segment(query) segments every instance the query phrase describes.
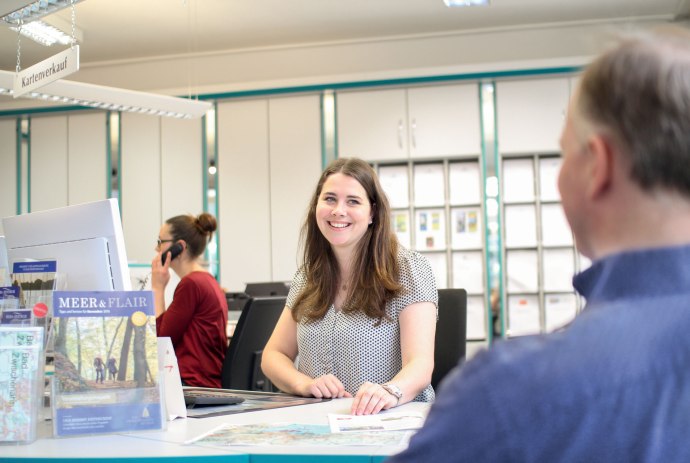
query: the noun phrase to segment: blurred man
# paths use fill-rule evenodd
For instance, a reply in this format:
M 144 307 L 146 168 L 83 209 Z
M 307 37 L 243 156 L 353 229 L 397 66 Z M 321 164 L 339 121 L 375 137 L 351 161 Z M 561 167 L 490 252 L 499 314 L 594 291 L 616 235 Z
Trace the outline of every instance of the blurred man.
M 593 260 L 592 267 L 574 277 L 574 286 L 587 300 L 586 307 L 567 329 L 557 333 L 501 342 L 454 372 L 443 384 L 424 426 L 412 439 L 409 448 L 389 461 L 394 462 L 446 461 L 617 462 L 690 462 L 690 237 L 690 34 L 678 29 L 630 37 L 592 63 L 584 73 L 569 110 L 561 140 L 563 161 L 558 183 L 564 209 L 580 252 Z

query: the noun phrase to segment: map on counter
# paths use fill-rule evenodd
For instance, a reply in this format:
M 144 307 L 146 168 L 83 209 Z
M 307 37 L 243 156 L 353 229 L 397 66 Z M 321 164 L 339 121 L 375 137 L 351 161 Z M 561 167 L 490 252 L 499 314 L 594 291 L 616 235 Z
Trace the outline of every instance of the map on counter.
M 365 432 L 331 433 L 329 425 L 319 425 L 284 423 L 239 425 L 224 424 L 186 443 L 190 444 L 213 447 L 244 446 L 396 446 L 407 442 L 411 435 L 410 431 L 398 431 L 369 433 Z

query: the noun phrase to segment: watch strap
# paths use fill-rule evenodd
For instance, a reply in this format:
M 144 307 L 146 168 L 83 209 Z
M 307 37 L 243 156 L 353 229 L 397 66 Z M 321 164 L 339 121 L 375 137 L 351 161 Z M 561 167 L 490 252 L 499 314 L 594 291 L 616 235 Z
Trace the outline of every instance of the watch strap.
M 396 402 L 395 406 L 397 406 L 400 402 L 401 397 L 402 399 L 402 392 L 399 387 L 393 384 L 389 383 L 385 383 L 380 385 L 389 393 L 395 397 L 396 397 Z

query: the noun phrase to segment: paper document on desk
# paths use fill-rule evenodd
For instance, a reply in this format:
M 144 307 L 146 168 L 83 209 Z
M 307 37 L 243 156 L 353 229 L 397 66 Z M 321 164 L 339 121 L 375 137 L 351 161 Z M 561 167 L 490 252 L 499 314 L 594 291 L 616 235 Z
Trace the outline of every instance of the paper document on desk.
M 224 424 L 200 436 L 184 443 L 212 447 L 248 446 L 397 446 L 406 443 L 412 433 L 405 431 L 396 431 L 385 433 L 356 432 L 335 434 L 330 432 L 329 426 L 325 425 L 282 423 L 266 423 L 260 424 L 238 425 Z
M 360 416 L 345 414 L 328 414 L 331 433 L 371 432 L 374 431 L 393 431 L 417 429 L 421 428 L 424 421 L 424 416 L 419 413 L 384 413 L 374 415 L 364 415 Z

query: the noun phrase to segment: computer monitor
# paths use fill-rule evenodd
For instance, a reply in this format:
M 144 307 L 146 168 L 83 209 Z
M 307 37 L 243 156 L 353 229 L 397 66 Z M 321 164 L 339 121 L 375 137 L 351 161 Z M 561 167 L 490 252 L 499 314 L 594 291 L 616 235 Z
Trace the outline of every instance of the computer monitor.
M 246 283 L 245 293 L 252 297 L 267 296 L 287 296 L 290 288 L 283 282 L 260 282 L 256 283 Z
M 4 218 L 2 219 L 10 271 L 15 262 L 30 260 L 55 260 L 57 264 L 57 272 L 62 280 L 60 289 L 100 291 L 115 290 L 123 291 L 131 289 L 131 284 L 117 199 L 98 201 Z

